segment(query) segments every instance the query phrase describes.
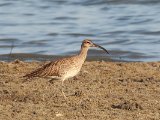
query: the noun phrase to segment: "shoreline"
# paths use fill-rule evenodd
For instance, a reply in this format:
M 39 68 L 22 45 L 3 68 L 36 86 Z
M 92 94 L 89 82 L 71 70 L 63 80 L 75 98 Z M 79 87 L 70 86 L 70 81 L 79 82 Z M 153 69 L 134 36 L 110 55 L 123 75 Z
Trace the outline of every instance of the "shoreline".
M 75 77 L 65 81 L 65 92 L 67 96 L 67 103 L 64 99 L 60 91 L 61 87 L 61 82 L 57 81 L 49 82 L 49 79 L 43 78 L 36 78 L 26 81 L 21 77 L 25 74 L 44 64 L 46 62 L 36 62 L 38 61 L 26 62 L 17 60 L 12 62 L 0 62 L 0 119 L 14 119 L 12 120 L 21 119 L 65 119 L 63 120 L 72 119 L 83 119 L 87 120 L 94 119 L 114 119 L 123 120 L 127 118 L 131 120 L 140 119 L 145 120 L 156 119 L 160 119 L 160 62 L 117 62 L 95 61 L 86 61 L 83 66 L 81 72 Z
M 54 61 L 61 58 L 71 56 L 75 54 L 69 55 L 49 55 L 39 54 L 19 53 L 13 53 L 11 54 L 1 54 L 0 57 L 0 61 L 4 61 L 11 62 L 17 59 L 19 60 L 28 62 L 28 61 L 32 62 L 30 61 Z M 86 60 L 89 61 L 103 61 L 120 62 L 156 62 L 160 61 L 157 59 L 154 60 L 154 57 L 148 57 L 142 56 L 144 57 L 143 59 L 139 58 L 141 56 L 135 56 L 135 59 L 132 58 L 133 56 L 130 58 L 128 58 L 124 56 L 119 56 L 105 55 L 107 56 L 100 55 L 94 56 L 96 55 L 88 55 Z M 151 59 L 154 61 L 152 61 L 148 60 Z
M 9 55 L 11 54 L 6 54 L 0 55 L 0 61 L 4 61 L 11 62 L 17 59 L 19 60 L 28 62 L 28 61 L 32 62 L 33 61 L 43 61 L 41 62 L 46 61 L 54 61 L 58 59 L 60 59 L 64 57 L 68 57 L 73 55 L 65 55 L 67 56 L 63 55 L 51 55 L 35 54 L 31 54 L 25 53 L 27 54 L 23 53 L 15 53 L 17 54 L 13 54 Z M 121 58 L 115 59 L 110 58 L 110 56 L 87 56 L 87 59 L 85 60 L 90 61 L 117 61 L 121 62 L 126 60 L 119 59 Z

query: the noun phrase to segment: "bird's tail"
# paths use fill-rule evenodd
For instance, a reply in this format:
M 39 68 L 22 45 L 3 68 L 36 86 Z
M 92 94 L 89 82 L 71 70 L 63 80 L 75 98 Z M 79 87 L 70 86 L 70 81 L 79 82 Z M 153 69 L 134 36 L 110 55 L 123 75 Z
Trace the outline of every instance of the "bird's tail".
M 47 64 L 33 71 L 32 72 L 25 75 L 22 77 L 27 78 L 40 77 L 46 77 L 48 74 L 48 69 L 47 68 L 50 64 L 51 63 Z
M 33 71 L 33 72 L 27 74 L 22 77 L 24 78 L 28 78 L 29 79 L 35 77 L 37 77 L 37 71 Z

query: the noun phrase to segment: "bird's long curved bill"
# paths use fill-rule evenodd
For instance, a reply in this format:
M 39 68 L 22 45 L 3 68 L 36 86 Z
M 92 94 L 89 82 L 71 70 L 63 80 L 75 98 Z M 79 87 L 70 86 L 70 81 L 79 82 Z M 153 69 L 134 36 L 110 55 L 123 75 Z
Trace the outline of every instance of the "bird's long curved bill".
M 95 48 L 96 47 L 97 47 L 103 50 L 109 54 L 109 53 L 106 49 L 99 45 L 95 44 L 93 44 Z

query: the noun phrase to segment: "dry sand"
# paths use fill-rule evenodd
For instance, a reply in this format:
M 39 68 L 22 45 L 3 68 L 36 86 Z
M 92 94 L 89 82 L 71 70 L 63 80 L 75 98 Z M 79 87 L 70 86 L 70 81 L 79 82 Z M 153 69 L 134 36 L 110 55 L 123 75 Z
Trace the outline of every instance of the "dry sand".
M 31 71 L 45 62 L 28 62 L 15 61 L 8 63 L 4 62 L 0 62 L 0 120 L 68 120 L 72 120 L 76 119 L 83 120 L 83 119 L 90 120 L 154 120 L 160 120 L 160 62 L 149 62 L 151 63 L 137 62 L 130 63 L 124 62 L 100 62 L 96 61 L 90 62 L 85 62 L 81 71 L 80 74 L 73 78 L 65 81 L 65 92 L 67 96 L 67 102 L 63 97 L 60 91 L 61 87 L 61 81 L 54 81 L 50 82 L 49 79 L 41 78 L 35 78 L 31 80 L 25 80 L 21 76 Z

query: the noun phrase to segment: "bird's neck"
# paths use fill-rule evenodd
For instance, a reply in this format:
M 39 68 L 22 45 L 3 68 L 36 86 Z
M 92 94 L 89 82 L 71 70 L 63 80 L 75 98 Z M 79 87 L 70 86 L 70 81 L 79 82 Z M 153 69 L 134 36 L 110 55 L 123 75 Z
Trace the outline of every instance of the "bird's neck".
M 84 62 L 87 56 L 87 53 L 89 48 L 87 47 L 82 46 L 79 54 L 79 58 L 80 56 L 82 60 L 83 58 Z

